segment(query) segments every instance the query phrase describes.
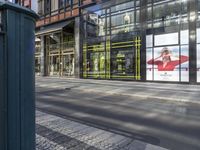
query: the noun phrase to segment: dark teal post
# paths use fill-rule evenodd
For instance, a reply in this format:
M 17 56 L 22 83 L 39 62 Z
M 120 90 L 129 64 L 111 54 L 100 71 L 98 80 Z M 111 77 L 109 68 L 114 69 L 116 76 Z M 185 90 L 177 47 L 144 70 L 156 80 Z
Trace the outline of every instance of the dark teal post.
M 5 2 L 0 2 L 1 23 L 0 28 L 0 150 L 35 150 L 35 86 L 34 65 L 35 33 L 34 35 L 35 25 L 35 20 L 37 16 L 34 12 L 30 10 L 11 3 Z

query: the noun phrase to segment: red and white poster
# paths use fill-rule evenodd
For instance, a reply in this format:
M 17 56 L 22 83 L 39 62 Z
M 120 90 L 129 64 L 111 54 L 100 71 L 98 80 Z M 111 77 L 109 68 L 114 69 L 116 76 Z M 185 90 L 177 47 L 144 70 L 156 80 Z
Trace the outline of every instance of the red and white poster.
M 181 43 L 185 43 L 179 47 L 178 42 L 178 33 L 171 33 L 169 34 L 155 35 L 154 40 L 154 47 L 150 48 L 152 47 L 147 48 L 146 53 L 147 51 L 147 80 L 166 81 L 177 81 L 188 82 L 189 78 L 189 74 L 188 65 L 189 65 L 188 48 L 187 41 L 181 41 Z M 153 42 L 147 41 L 147 45 L 151 46 Z M 149 35 L 148 35 L 147 40 L 154 39 Z M 165 45 L 170 45 L 169 46 L 165 46 L 163 45 Z M 183 34 L 187 34 L 186 32 Z M 171 45 L 173 45 L 175 46 L 170 46 Z

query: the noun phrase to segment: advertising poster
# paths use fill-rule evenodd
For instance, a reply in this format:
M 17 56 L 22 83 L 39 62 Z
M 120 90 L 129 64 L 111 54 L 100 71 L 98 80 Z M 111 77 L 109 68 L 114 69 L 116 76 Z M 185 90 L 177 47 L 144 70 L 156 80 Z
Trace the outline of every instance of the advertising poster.
M 180 73 L 179 71 L 181 64 L 188 62 L 188 56 L 182 56 L 184 55 L 179 56 L 179 46 L 171 46 L 167 47 L 158 47 L 154 48 L 154 57 L 153 57 L 147 61 L 148 66 L 149 65 L 153 65 L 154 76 L 154 80 L 161 81 L 179 81 Z
M 151 41 L 153 41 L 153 37 L 152 35 L 148 35 L 146 36 L 147 44 L 146 54 L 147 62 L 147 73 L 146 71 L 147 80 L 166 81 L 177 81 L 188 82 L 189 80 L 189 60 L 188 39 L 188 30 L 183 30 L 185 31 L 181 31 L 181 37 L 180 44 L 183 46 L 179 46 L 178 36 L 179 38 L 178 32 L 158 35 L 154 35 L 154 42 Z

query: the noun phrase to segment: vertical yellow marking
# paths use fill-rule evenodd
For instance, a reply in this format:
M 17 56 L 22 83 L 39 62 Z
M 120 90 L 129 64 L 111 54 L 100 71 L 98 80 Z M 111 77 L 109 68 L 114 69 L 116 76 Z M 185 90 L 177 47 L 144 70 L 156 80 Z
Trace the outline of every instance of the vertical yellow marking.
M 142 38 L 138 37 L 138 73 L 139 77 L 138 75 L 138 79 L 139 81 L 141 76 L 140 75 L 140 53 L 141 43 L 141 39 Z
M 137 71 L 138 64 L 137 66 L 137 37 L 135 37 L 135 42 L 134 40 L 135 46 L 135 75 L 137 77 L 135 77 L 137 81 L 138 72 Z
M 86 42 L 83 47 L 83 77 L 86 78 L 87 78 L 87 49 Z
M 108 37 L 108 39 L 106 41 L 106 55 L 107 53 L 106 57 L 107 55 L 106 62 L 107 60 L 106 69 L 107 74 L 106 72 L 106 78 L 109 79 L 110 79 L 110 37 Z

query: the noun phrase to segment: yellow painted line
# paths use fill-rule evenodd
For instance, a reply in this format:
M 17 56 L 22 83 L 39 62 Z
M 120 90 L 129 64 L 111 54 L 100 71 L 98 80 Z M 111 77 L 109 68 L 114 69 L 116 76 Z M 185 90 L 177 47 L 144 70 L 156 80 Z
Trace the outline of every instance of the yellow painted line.
M 92 45 L 88 46 L 89 48 L 100 47 L 104 47 L 104 44 L 99 44 L 101 45 Z
M 133 47 L 133 45 L 125 45 L 123 46 L 115 46 L 111 48 L 122 48 Z
M 111 79 L 112 77 L 115 78 L 132 78 L 141 77 L 139 76 L 113 76 L 112 74 Z
M 135 37 L 135 42 L 134 40 L 135 44 L 135 57 L 136 55 L 135 60 L 135 64 L 136 70 L 135 68 L 136 76 L 136 81 L 137 79 L 138 74 L 137 71 L 137 37 Z
M 132 41 L 127 41 L 123 42 L 117 42 L 111 44 L 113 45 L 126 44 L 133 43 L 133 41 Z

